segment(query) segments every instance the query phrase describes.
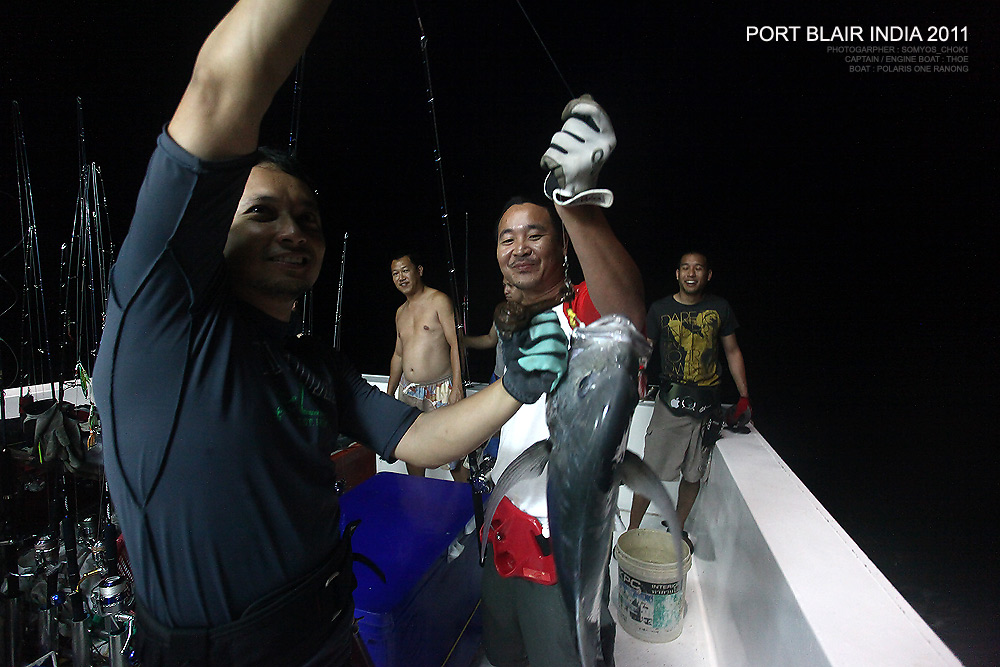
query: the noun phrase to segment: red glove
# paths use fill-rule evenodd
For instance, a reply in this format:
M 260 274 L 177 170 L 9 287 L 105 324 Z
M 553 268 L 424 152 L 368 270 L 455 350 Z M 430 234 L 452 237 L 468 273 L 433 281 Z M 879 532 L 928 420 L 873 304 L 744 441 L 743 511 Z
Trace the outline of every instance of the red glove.
M 746 424 L 752 419 L 752 411 L 750 401 L 748 397 L 741 397 L 737 403 L 727 411 L 725 418 L 727 425 L 734 426 L 741 421 L 741 418 L 746 414 L 746 418 L 742 420 Z

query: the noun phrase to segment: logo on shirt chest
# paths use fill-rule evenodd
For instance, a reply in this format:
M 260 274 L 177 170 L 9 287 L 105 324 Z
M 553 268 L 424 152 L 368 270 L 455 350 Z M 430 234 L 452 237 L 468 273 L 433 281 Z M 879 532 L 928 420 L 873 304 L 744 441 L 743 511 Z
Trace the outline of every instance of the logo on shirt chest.
M 275 409 L 275 415 L 279 423 L 287 419 L 299 426 L 306 427 L 325 428 L 329 426 L 329 422 L 325 413 L 315 408 L 310 400 L 306 398 L 307 393 L 305 387 L 299 386 L 298 393 L 280 402 Z

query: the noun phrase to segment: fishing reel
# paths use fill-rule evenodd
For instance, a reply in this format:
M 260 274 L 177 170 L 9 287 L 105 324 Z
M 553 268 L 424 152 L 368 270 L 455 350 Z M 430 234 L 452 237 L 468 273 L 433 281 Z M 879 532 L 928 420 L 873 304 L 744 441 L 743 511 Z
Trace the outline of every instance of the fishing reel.
M 45 576 L 49 576 L 56 573 L 60 568 L 62 562 L 60 556 L 60 542 L 58 536 L 48 535 L 44 535 L 39 538 L 34 547 L 35 564 L 37 571 Z
M 470 482 L 476 492 L 482 495 L 489 494 L 494 489 L 495 484 L 491 477 L 491 472 L 496 462 L 494 458 L 485 454 L 479 461 L 478 465 L 470 477 Z
M 108 637 L 107 649 L 110 667 L 124 667 L 132 663 L 132 658 L 128 648 L 133 629 L 134 617 L 131 611 L 134 598 L 128 580 L 124 577 L 117 575 L 110 575 L 101 580 L 92 592 L 91 604 L 96 613 L 104 618 L 105 631 Z
M 119 575 L 110 575 L 101 580 L 91 593 L 91 605 L 99 614 L 106 617 L 125 612 L 130 610 L 133 602 L 133 596 L 127 579 Z
M 95 543 L 98 542 L 98 520 L 96 516 L 89 516 L 82 519 L 79 524 L 79 538 L 80 546 L 87 551 L 91 551 Z

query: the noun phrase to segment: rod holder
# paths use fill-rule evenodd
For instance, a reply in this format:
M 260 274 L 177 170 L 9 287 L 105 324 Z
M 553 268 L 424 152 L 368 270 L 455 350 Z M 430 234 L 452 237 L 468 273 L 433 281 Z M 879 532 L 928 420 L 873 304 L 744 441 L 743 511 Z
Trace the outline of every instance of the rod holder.
M 21 617 L 20 600 L 19 596 L 6 597 L 6 625 L 4 635 L 6 642 L 4 655 L 6 659 L 6 664 L 13 665 L 21 665 Z
M 73 658 L 73 667 L 91 667 L 91 646 L 89 634 L 84 621 L 72 621 L 71 626 L 72 652 Z

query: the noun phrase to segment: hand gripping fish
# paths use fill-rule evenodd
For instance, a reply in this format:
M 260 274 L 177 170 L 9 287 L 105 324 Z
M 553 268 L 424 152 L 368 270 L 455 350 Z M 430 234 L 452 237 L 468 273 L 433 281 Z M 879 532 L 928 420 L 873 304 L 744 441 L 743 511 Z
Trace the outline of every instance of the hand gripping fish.
M 485 525 L 489 527 L 501 499 L 519 480 L 539 476 L 548 464 L 547 499 L 549 525 L 558 583 L 571 617 L 575 620 L 575 633 L 581 664 L 592 667 L 600 654 L 599 631 L 602 591 L 610 558 L 620 481 L 647 498 L 666 516 L 674 539 L 675 553 L 682 554 L 679 523 L 670 498 L 655 473 L 635 454 L 626 450 L 625 434 L 638 400 L 637 380 L 640 358 L 648 356 L 651 347 L 626 317 L 611 314 L 573 332 L 567 373 L 548 399 L 545 413 L 550 437 L 532 445 L 510 464 L 499 479 L 486 508 Z M 486 540 L 480 556 L 485 559 Z M 678 557 L 678 572 L 684 571 Z

